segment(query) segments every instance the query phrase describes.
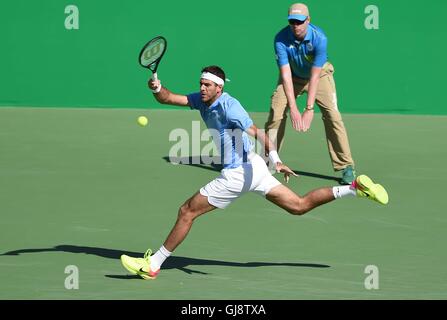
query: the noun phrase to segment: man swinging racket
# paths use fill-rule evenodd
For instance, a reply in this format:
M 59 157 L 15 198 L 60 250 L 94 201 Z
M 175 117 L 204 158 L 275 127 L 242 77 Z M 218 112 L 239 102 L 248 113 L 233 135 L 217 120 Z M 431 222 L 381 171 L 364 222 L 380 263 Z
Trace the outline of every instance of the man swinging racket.
M 277 173 L 282 172 L 287 182 L 291 175 L 297 175 L 281 161 L 274 145 L 262 130 L 258 129 L 238 100 L 223 91 L 226 77 L 223 70 L 217 66 L 209 66 L 202 69 L 199 92 L 183 95 L 176 94 L 162 86 L 158 79 L 151 78 L 148 83 L 158 103 L 189 107 L 200 111 L 201 115 L 209 130 L 213 130 L 220 133 L 212 137 L 220 153 L 223 168 L 219 176 L 204 186 L 182 205 L 179 209 L 176 222 L 162 246 L 155 254 L 151 256 L 151 250 L 147 250 L 143 258 L 137 258 L 121 255 L 121 262 L 128 271 L 145 279 L 155 279 L 159 273 L 163 263 L 183 241 L 190 230 L 195 219 L 203 214 L 219 208 L 223 209 L 247 192 L 255 192 L 293 215 L 302 215 L 319 206 L 330 202 L 336 199 L 348 196 L 364 197 L 384 204 L 388 204 L 388 194 L 382 185 L 374 183 L 367 175 L 359 175 L 351 185 L 319 188 L 311 191 L 304 196 L 300 196 L 281 183 L 271 174 L 262 157 L 255 153 L 249 136 L 256 138 L 265 148 L 271 162 L 275 164 Z

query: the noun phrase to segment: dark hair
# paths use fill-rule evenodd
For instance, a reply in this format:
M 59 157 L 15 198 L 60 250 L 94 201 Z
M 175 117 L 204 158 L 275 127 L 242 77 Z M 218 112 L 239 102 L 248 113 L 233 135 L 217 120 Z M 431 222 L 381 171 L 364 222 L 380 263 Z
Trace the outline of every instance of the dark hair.
M 212 65 L 213 66 L 208 66 L 203 68 L 201 71 L 202 73 L 204 72 L 208 72 L 213 74 L 217 76 L 223 80 L 225 81 L 226 78 L 225 75 L 224 71 L 218 66 Z

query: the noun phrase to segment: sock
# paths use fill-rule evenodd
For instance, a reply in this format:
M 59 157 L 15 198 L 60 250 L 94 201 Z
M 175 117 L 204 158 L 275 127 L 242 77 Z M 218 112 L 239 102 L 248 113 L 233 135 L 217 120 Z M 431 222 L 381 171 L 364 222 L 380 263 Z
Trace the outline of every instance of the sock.
M 355 196 L 357 195 L 355 187 L 351 185 L 347 186 L 336 186 L 332 189 L 334 196 L 335 199 L 341 198 L 347 196 Z
M 170 256 L 172 252 L 168 251 L 164 246 L 161 246 L 159 250 L 150 258 L 150 267 L 153 272 L 157 271 L 168 257 Z

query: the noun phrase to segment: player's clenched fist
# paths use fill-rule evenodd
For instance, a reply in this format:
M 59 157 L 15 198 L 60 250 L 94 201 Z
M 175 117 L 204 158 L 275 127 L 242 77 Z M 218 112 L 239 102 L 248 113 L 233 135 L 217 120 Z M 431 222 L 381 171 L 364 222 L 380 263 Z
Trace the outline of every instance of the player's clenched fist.
M 160 92 L 161 86 L 161 81 L 156 77 L 152 76 L 149 80 L 147 84 L 152 91 L 153 92 L 155 93 Z

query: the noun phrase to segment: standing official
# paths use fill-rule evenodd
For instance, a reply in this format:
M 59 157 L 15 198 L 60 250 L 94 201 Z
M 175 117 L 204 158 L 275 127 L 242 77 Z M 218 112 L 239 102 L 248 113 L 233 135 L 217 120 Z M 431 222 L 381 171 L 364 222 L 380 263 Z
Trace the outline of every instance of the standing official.
M 309 10 L 305 4 L 298 3 L 293 5 L 289 8 L 288 17 L 289 25 L 282 29 L 275 37 L 274 44 L 280 75 L 276 89 L 272 96 L 270 114 L 265 126 L 266 131 L 276 143 L 279 151 L 282 146 L 287 118 L 286 112 L 290 108 L 291 121 L 295 130 L 305 132 L 310 128 L 314 114 L 314 105 L 316 101 L 321 111 L 325 129 L 328 148 L 334 171 L 342 171 L 341 184 L 351 184 L 355 180 L 354 162 L 352 158 L 347 133 L 341 115 L 338 109 L 335 83 L 333 78 L 334 68 L 327 60 L 327 38 L 321 29 L 310 23 Z M 296 98 L 305 92 L 307 92 L 307 101 L 306 106 L 301 114 L 297 106 Z

